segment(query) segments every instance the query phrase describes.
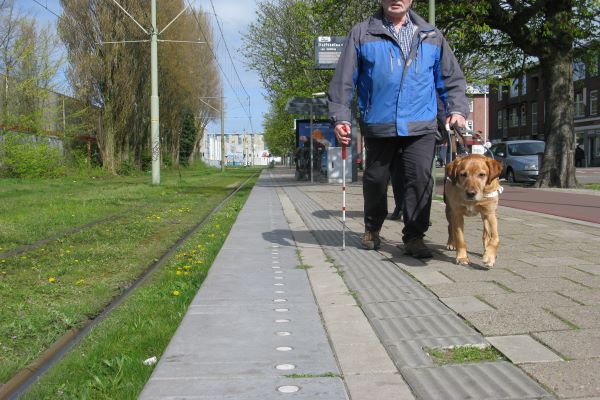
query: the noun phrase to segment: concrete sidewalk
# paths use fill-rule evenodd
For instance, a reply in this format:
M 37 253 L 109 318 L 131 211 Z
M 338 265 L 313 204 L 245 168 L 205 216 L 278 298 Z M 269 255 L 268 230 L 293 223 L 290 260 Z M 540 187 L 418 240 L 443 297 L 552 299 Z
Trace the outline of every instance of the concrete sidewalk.
M 386 221 L 382 233 L 384 244 L 378 252 L 360 250 L 358 235 L 363 232 L 361 184 L 350 184 L 347 189 L 347 249 L 341 252 L 341 185 L 301 184 L 293 180 L 293 171 L 285 168 L 264 171 L 204 284 L 140 398 L 255 399 L 285 398 L 362 399 L 483 399 L 600 398 L 600 226 L 499 207 L 499 227 L 502 241 L 496 266 L 491 271 L 481 269 L 481 219 L 467 219 L 465 232 L 473 265 L 469 267 L 454 265 L 454 253 L 445 250 L 447 230 L 442 203 L 433 202 L 432 225 L 425 240 L 436 251 L 433 259 L 423 262 L 404 255 L 399 247 L 402 222 Z M 487 345 L 491 343 L 510 360 L 437 366 L 424 349 L 462 345 Z

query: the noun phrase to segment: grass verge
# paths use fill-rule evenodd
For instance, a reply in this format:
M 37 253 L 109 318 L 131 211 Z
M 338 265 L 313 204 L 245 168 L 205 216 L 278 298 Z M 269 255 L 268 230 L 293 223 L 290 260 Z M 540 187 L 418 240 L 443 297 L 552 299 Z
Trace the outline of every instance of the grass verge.
M 192 237 L 180 249 L 176 255 L 102 322 L 92 330 L 88 336 L 21 398 L 26 399 L 136 399 L 147 381 L 154 367 L 144 365 L 143 361 L 154 356 L 159 358 L 179 324 L 188 307 L 207 274 L 209 268 L 218 253 L 248 194 L 250 189 L 239 192 Z
M 127 187 L 126 196 L 121 189 L 109 196 L 115 182 L 106 182 L 107 186 L 99 185 L 97 192 L 103 194 L 107 202 L 121 205 L 109 210 L 121 213 L 120 217 L 77 233 L 59 238 L 33 251 L 0 259 L 0 302 L 2 309 L 0 316 L 0 384 L 5 383 L 39 356 L 60 337 L 70 330 L 93 318 L 140 275 L 198 221 L 231 192 L 231 187 L 242 182 L 257 170 L 247 169 L 228 169 L 223 175 L 218 169 L 195 169 L 182 172 L 164 171 L 161 186 L 151 186 L 146 176 L 143 182 L 136 177 L 129 180 L 118 178 L 118 188 Z M 42 199 L 48 186 L 55 185 L 57 194 L 62 183 L 65 194 L 73 189 L 73 182 L 40 181 L 37 192 L 28 181 L 24 183 L 28 196 L 22 194 L 20 214 L 29 213 L 30 227 L 37 224 L 35 236 L 31 231 L 23 237 L 27 240 L 39 239 L 38 234 L 52 234 L 54 217 L 37 218 L 37 214 L 50 216 L 52 209 L 37 209 L 34 199 Z M 65 227 L 81 225 L 96 212 L 102 214 L 93 201 L 90 206 L 79 193 L 76 205 L 79 217 L 72 220 Z M 15 199 L 20 191 L 17 185 L 8 191 L 1 185 L 5 197 Z M 0 214 L 3 220 L 19 222 L 9 215 Z M 88 182 L 83 182 L 81 191 L 86 193 Z M 251 189 L 252 181 L 245 192 Z
M 591 184 L 585 184 L 584 187 L 586 189 L 596 190 L 600 190 L 600 183 L 593 183 Z
M 483 348 L 475 346 L 458 346 L 450 348 L 426 348 L 425 350 L 428 355 L 432 358 L 436 365 L 456 364 L 469 363 L 488 361 L 497 361 L 505 359 L 503 355 L 494 348 L 490 346 Z

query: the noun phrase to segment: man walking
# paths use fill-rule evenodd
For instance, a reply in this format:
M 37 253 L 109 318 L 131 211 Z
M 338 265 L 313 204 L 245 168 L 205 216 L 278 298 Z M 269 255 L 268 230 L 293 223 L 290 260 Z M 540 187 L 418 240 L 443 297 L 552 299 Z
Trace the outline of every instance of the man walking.
M 466 86 L 463 74 L 450 48 L 441 33 L 410 9 L 412 0 L 381 0 L 381 9 L 369 19 L 354 26 L 349 35 L 328 92 L 329 115 L 334 124 L 337 140 L 347 145 L 350 141 L 351 102 L 357 89 L 360 114 L 359 121 L 366 148 L 366 167 L 363 179 L 364 215 L 365 231 L 361 241 L 364 249 L 378 249 L 381 242 L 379 232 L 387 214 L 387 188 L 392 168 L 404 184 L 404 219 L 403 240 L 406 253 L 417 258 L 427 258 L 433 256 L 422 240 L 429 225 L 432 190 L 431 166 L 434 154 L 438 107 L 436 96 L 440 98 L 447 123 L 464 127 L 469 110 L 465 92 Z

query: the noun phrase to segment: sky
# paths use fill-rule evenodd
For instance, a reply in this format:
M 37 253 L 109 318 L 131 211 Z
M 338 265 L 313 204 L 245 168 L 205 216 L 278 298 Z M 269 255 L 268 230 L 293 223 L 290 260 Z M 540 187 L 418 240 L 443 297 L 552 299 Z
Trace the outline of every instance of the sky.
M 222 41 L 218 39 L 216 52 L 220 63 L 231 84 L 227 80 L 223 79 L 226 108 L 225 129 L 226 133 L 247 132 L 262 133 L 263 114 L 267 112 L 269 107 L 264 98 L 264 90 L 260 82 L 258 74 L 253 71 L 248 71 L 240 50 L 243 44 L 242 37 L 256 17 L 256 0 L 212 0 L 218 18 L 213 16 L 211 22 L 215 29 L 214 36 L 217 40 L 220 36 L 216 21 L 220 23 L 226 45 L 233 60 L 234 69 Z M 61 10 L 58 0 L 15 0 L 15 4 L 23 14 L 31 15 L 43 22 L 55 23 L 56 18 L 55 14 L 60 14 Z M 209 0 L 190 0 L 192 6 L 213 13 L 211 4 Z M 220 132 L 220 121 L 208 126 L 208 132 Z M 240 103 L 240 100 L 248 111 L 248 100 L 250 104 L 250 118 Z M 112 0 L 106 0 L 107 6 L 111 6 Z M 151 0 L 146 0 L 149 6 Z M 158 55 L 160 58 L 160 45 Z

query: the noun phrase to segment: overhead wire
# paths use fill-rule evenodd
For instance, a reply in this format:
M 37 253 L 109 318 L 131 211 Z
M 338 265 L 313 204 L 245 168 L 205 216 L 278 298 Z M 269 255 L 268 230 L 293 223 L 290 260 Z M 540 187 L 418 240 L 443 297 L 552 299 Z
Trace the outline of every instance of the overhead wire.
M 207 43 L 206 44 L 211 52 L 216 63 L 222 73 L 225 80 L 234 93 L 236 99 L 246 114 L 249 121 L 252 132 L 254 132 L 252 121 L 250 106 L 250 97 L 241 80 L 238 72 L 228 47 L 225 39 L 221 25 L 218 19 L 218 15 L 212 1 L 210 0 L 211 6 L 213 13 L 205 13 L 214 15 L 220 35 L 220 40 L 218 44 L 223 43 L 230 61 L 224 67 L 219 60 L 217 53 L 209 41 L 195 12 L 193 14 L 199 29 L 204 38 Z M 229 65 L 233 70 L 237 79 L 237 82 L 245 94 L 248 101 L 247 106 L 243 103 L 238 94 L 239 89 L 236 89 L 235 85 L 231 80 L 228 73 L 224 70 Z M 186 0 L 186 3 L 191 6 L 190 0 Z

